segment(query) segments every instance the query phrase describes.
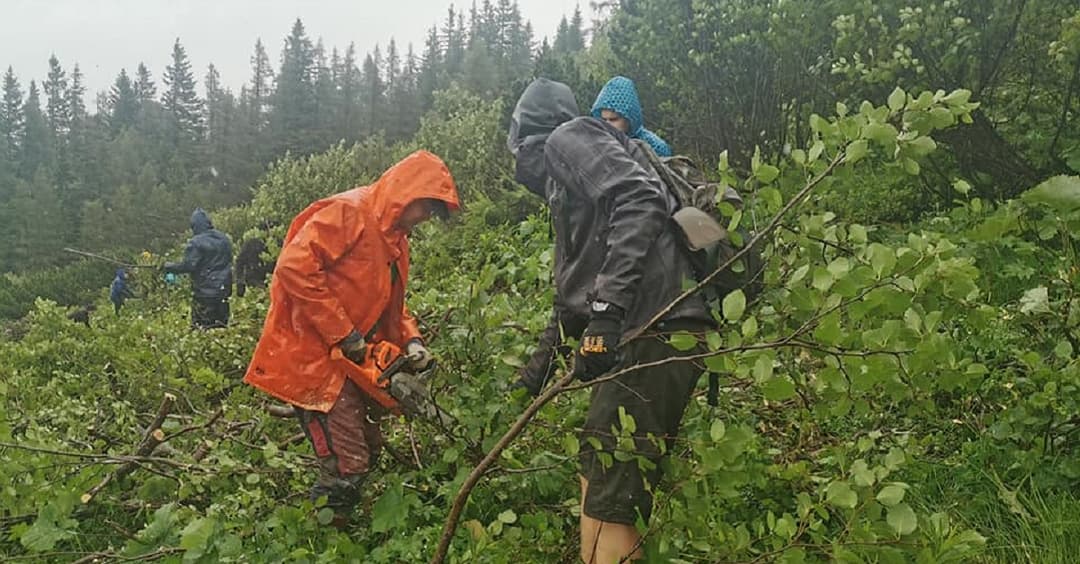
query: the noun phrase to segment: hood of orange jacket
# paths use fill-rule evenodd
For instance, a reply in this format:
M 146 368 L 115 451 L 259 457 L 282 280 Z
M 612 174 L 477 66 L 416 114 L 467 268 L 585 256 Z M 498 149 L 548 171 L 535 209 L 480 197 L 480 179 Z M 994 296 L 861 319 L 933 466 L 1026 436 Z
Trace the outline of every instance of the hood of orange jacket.
M 388 340 L 402 347 L 420 334 L 404 302 L 409 266 L 408 235 L 395 226 L 404 209 L 412 202 L 425 198 L 441 200 L 451 212 L 460 208 L 457 192 L 448 168 L 436 155 L 418 150 L 389 169 L 372 185 L 352 189 L 313 203 L 292 221 L 276 264 L 270 288 L 271 306 L 244 381 L 282 400 L 309 410 L 328 412 L 340 394 L 348 369 L 347 362 L 331 352 L 355 328 L 370 342 Z

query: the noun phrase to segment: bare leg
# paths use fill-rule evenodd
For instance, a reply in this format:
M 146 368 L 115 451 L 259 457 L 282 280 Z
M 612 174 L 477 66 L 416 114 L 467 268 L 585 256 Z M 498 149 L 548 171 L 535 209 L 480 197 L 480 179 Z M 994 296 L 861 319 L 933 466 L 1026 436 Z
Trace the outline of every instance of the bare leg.
M 584 501 L 588 486 L 588 481 L 581 475 L 581 503 L 580 526 L 581 548 L 580 556 L 584 564 L 615 564 L 620 562 L 625 558 L 629 560 L 637 560 L 643 557 L 639 545 L 641 538 L 635 526 L 602 521 L 587 516 L 584 511 Z

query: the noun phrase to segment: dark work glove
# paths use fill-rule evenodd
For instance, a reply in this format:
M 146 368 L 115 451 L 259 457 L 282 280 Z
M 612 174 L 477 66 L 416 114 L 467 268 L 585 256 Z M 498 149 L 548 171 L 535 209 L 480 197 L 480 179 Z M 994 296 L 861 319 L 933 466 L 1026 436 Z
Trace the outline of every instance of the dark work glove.
M 523 389 L 527 391 L 530 396 L 538 396 L 542 389 L 544 382 L 538 378 L 533 377 L 525 370 L 521 370 L 518 375 L 518 379 L 511 385 L 510 391 L 512 392 L 519 389 Z
M 606 373 L 615 367 L 619 360 L 617 346 L 622 333 L 623 313 L 618 307 L 611 305 L 603 312 L 594 311 L 581 339 L 581 343 L 576 354 L 574 370 L 575 377 L 584 382 L 590 381 Z
M 339 342 L 339 346 L 344 356 L 354 363 L 359 364 L 363 364 L 366 350 L 366 344 L 361 334 L 357 331 L 353 329 L 346 338 Z

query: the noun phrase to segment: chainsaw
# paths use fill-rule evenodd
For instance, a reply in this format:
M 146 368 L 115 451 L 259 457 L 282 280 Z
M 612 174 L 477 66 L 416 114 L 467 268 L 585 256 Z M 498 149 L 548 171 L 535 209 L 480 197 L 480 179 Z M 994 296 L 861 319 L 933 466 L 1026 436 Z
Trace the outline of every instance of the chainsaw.
M 346 376 L 382 407 L 395 414 L 441 421 L 443 425 L 449 426 L 453 420 L 450 415 L 436 406 L 432 400 L 426 384 L 427 377 L 434 371 L 435 362 L 422 374 L 414 374 L 407 370 L 409 359 L 398 346 L 388 341 L 380 341 L 366 346 L 365 359 L 363 365 L 352 362 L 336 346 L 331 352 L 331 358 L 345 361 L 348 368 Z M 296 412 L 292 405 L 281 406 L 275 405 L 267 408 L 269 413 L 276 417 L 293 417 Z
M 332 351 L 332 358 L 344 359 L 348 366 L 347 375 L 350 379 L 381 406 L 396 414 L 442 420 L 447 425 L 451 417 L 434 405 L 427 387 L 427 379 L 433 373 L 435 366 L 434 361 L 424 373 L 414 374 L 409 368 L 409 359 L 398 346 L 388 341 L 380 341 L 368 345 L 365 355 L 365 363 L 359 365 L 346 358 L 337 347 Z

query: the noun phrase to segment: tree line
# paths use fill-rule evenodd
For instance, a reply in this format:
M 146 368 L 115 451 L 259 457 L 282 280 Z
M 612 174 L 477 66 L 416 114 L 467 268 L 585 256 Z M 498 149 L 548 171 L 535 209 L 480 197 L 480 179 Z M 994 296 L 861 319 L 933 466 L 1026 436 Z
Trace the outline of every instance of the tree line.
M 532 76 L 537 61 L 569 56 L 585 48 L 585 25 L 580 10 L 562 21 L 553 42 L 537 41 L 531 24 L 522 17 L 516 0 L 485 0 L 466 11 L 450 6 L 441 25 L 430 28 L 421 52 L 392 40 L 361 57 L 353 43 L 340 50 L 310 36 L 301 20 L 296 20 L 284 41 L 279 62 L 273 65 L 261 38 L 254 43 L 249 80 L 236 92 L 224 85 L 220 72 L 212 62 L 201 75 L 194 69 L 179 37 L 173 45 L 170 62 L 159 76 L 140 61 L 131 72 L 121 68 L 108 91 L 97 94 L 93 110 L 86 108 L 84 76 L 78 64 L 66 69 L 57 55 L 50 57 L 45 81 L 21 80 L 10 65 L 3 74 L 0 113 L 0 271 L 35 269 L 65 263 L 63 247 L 77 245 L 92 249 L 139 249 L 170 238 L 186 227 L 187 216 L 195 205 L 211 208 L 248 201 L 251 186 L 269 163 L 287 153 L 307 154 L 377 136 L 391 143 L 411 137 L 434 102 L 434 93 L 456 83 L 489 98 L 503 95 L 506 85 Z

